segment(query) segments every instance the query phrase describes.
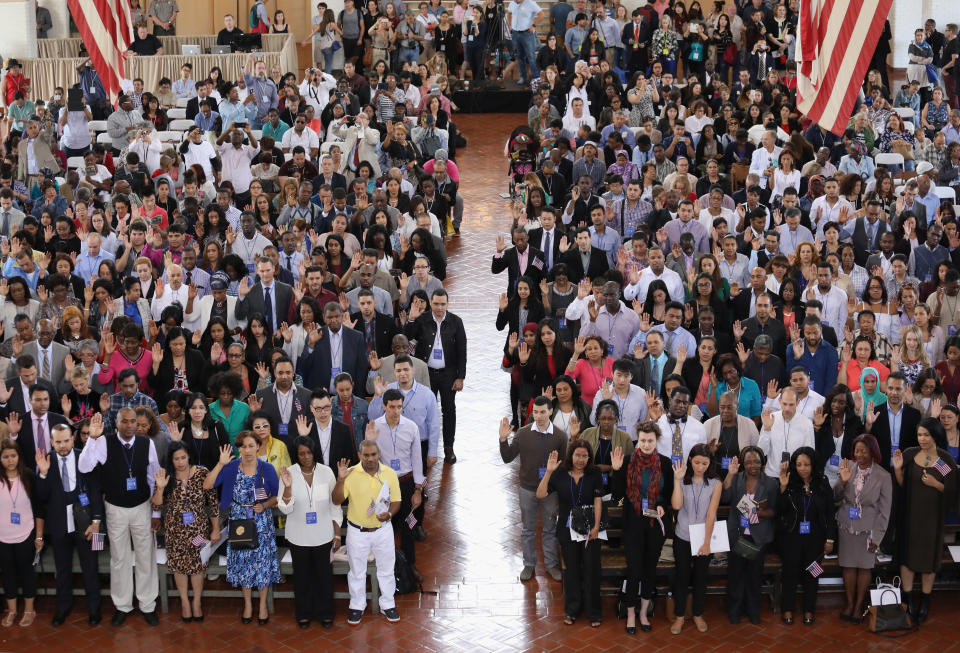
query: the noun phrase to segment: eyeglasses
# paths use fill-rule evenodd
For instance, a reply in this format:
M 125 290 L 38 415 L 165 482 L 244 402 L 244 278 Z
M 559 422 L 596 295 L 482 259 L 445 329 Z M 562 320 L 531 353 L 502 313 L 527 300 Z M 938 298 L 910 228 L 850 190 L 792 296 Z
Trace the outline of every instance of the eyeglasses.
M 323 405 L 311 405 L 311 409 L 315 411 L 322 412 L 331 410 L 332 406 L 331 404 L 327 404 Z
M 240 353 L 230 353 L 226 355 L 229 358 L 242 358 L 244 354 Z

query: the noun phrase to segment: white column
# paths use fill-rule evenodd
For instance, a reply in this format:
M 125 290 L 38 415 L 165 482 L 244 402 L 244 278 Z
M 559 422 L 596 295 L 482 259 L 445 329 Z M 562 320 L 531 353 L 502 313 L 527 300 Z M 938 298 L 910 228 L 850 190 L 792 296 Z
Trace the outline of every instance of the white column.
M 48 38 L 52 39 L 59 38 L 69 38 L 69 33 L 70 17 L 67 0 L 37 0 L 38 5 L 49 10 L 51 17 L 53 26 L 48 33 Z
M 0 0 L 0 23 L 3 27 L 4 40 L 2 55 L 7 58 L 11 57 L 23 59 L 37 58 L 38 54 L 36 31 L 35 5 L 34 0 Z

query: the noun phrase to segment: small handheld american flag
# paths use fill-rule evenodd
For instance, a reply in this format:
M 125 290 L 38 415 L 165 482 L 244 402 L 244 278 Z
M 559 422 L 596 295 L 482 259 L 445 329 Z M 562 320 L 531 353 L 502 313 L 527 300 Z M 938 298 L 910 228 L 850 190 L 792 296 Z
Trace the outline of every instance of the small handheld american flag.
M 104 547 L 105 535 L 99 532 L 92 533 L 91 544 L 91 551 L 103 551 Z
M 255 499 L 258 501 L 265 501 L 268 497 L 264 487 L 259 485 L 255 490 Z
M 191 541 L 193 545 L 197 547 L 201 547 L 205 546 L 209 541 L 205 538 L 204 538 L 202 534 L 197 534 Z
M 817 578 L 824 573 L 824 569 L 822 567 L 817 561 L 814 561 L 805 569 L 810 573 L 812 577 Z
M 417 519 L 412 512 L 411 512 L 405 520 L 406 525 L 407 524 L 408 528 L 413 529 L 417 523 Z
M 951 472 L 951 467 L 943 459 L 939 458 L 933 465 L 934 468 L 941 473 L 941 475 L 945 477 L 947 475 Z

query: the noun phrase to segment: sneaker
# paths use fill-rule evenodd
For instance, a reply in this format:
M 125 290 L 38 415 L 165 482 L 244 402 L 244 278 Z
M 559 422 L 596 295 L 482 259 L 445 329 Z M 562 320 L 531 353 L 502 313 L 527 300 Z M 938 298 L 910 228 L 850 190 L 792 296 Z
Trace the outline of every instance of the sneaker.
M 359 625 L 361 622 L 363 612 L 360 610 L 349 610 L 348 612 L 347 621 L 348 625 Z
M 520 580 L 524 582 L 531 580 L 534 576 L 535 572 L 535 568 L 531 566 L 525 566 L 521 572 L 520 576 Z
M 383 611 L 384 615 L 389 623 L 395 623 L 400 621 L 400 616 L 396 608 L 391 608 Z
M 547 569 L 548 575 L 554 580 L 559 582 L 562 581 L 562 573 L 559 567 L 551 567 Z

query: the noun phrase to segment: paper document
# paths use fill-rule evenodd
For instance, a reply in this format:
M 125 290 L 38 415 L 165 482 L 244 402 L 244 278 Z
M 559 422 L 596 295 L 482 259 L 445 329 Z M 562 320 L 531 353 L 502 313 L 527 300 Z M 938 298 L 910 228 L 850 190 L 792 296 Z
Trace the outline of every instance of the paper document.
M 710 552 L 715 553 L 726 552 L 730 551 L 726 521 L 716 520 L 710 540 Z M 696 556 L 698 551 L 703 545 L 705 538 L 705 523 L 689 524 L 689 530 L 691 550 L 692 555 Z

